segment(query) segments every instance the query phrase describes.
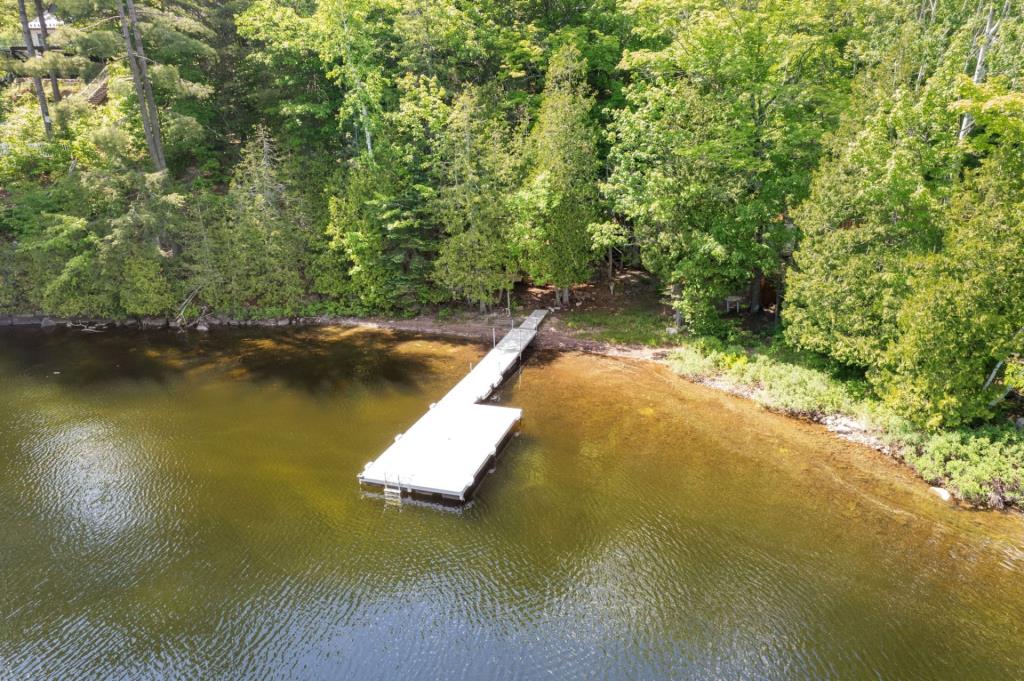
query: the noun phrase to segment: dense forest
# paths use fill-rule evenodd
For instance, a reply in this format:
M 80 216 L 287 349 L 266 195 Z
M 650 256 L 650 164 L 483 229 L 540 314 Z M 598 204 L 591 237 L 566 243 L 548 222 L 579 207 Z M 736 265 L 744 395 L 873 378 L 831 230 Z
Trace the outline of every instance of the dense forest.
M 974 425 L 997 418 L 1024 379 L 1024 28 L 1019 0 L 247 0 L 166 0 L 150 5 L 127 0 L 62 0 L 55 5 L 2 0 L 3 87 L 0 98 L 0 311 L 113 318 L 161 316 L 187 320 L 213 313 L 242 318 L 328 314 L 405 314 L 448 303 L 489 309 L 521 280 L 555 288 L 558 302 L 568 302 L 572 286 L 625 266 L 645 268 L 660 281 L 687 334 L 713 337 L 730 334 L 722 299 L 740 294 L 756 312 L 763 284 L 777 292 L 778 340 L 862 373 L 875 396 L 924 429 Z M 33 37 L 28 23 L 50 10 L 58 20 L 45 36 Z

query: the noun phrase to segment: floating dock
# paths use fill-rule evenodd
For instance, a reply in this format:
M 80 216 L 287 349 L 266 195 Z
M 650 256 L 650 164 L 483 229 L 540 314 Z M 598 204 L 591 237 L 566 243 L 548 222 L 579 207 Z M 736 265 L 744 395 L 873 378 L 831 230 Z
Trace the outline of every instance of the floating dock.
M 521 409 L 477 404 L 488 398 L 520 360 L 523 352 L 532 341 L 548 310 L 535 310 L 520 326 L 507 333 L 471 371 L 407 431 L 397 436 L 394 443 L 358 475 L 359 483 L 382 487 L 386 498 L 399 499 L 403 493 L 437 495 L 450 500 L 465 501 L 521 418 Z

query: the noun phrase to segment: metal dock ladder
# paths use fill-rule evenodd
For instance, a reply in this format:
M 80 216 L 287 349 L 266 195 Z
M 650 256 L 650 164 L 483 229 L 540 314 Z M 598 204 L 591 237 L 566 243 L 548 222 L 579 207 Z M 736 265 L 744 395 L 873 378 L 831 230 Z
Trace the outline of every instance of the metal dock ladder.
M 402 505 L 402 492 L 400 478 L 395 482 L 390 481 L 386 475 L 385 476 L 383 490 L 384 499 L 386 504 L 400 506 Z

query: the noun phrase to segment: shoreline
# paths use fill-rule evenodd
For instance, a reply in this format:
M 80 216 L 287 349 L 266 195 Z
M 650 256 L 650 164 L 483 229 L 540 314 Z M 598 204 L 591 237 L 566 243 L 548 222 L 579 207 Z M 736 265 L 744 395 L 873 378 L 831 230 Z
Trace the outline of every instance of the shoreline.
M 808 413 L 772 406 L 759 398 L 760 388 L 731 379 L 720 373 L 685 374 L 677 370 L 669 360 L 674 346 L 649 347 L 624 345 L 584 338 L 557 327 L 557 309 L 534 342 L 536 349 L 566 352 L 579 352 L 613 358 L 650 362 L 667 368 L 676 378 L 751 401 L 769 412 L 824 427 L 831 435 L 841 440 L 866 447 L 891 459 L 910 470 L 940 501 L 966 509 L 998 511 L 1024 511 L 1013 506 L 1000 509 L 989 506 L 978 506 L 965 501 L 943 485 L 935 485 L 923 477 L 903 456 L 902 447 L 888 443 L 881 437 L 877 428 L 849 414 Z M 181 326 L 166 318 L 144 318 L 132 320 L 116 320 L 89 318 L 63 318 L 45 315 L 0 315 L 0 327 L 66 328 L 95 333 L 124 329 L 149 330 L 174 330 L 206 333 L 218 328 L 252 328 L 329 327 L 381 329 L 482 342 L 492 339 L 492 330 L 503 332 L 516 316 L 493 314 L 488 317 L 442 320 L 430 314 L 407 318 L 331 316 L 237 320 L 221 316 L 211 317 Z
M 96 318 L 58 317 L 50 315 L 29 315 L 0 315 L 0 328 L 9 327 L 68 328 L 88 332 L 104 332 L 117 329 L 193 331 L 201 334 L 219 328 L 282 328 L 304 326 L 327 327 L 331 326 L 385 329 L 488 342 L 492 337 L 492 329 L 500 333 L 511 327 L 513 317 L 497 314 L 482 318 L 454 320 L 441 320 L 431 314 L 405 318 L 340 316 L 321 316 L 241 320 L 220 316 L 210 317 L 181 326 L 166 318 L 143 318 L 124 320 Z M 533 342 L 536 347 L 548 350 L 581 351 L 600 355 L 655 360 L 672 348 L 636 348 L 583 338 L 558 329 L 552 329 L 546 326 Z

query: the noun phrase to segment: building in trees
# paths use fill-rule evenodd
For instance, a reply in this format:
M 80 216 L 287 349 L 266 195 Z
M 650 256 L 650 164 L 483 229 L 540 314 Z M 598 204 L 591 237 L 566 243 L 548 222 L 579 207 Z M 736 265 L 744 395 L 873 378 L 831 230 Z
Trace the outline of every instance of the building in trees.
M 46 36 L 44 34 L 44 27 L 47 34 L 51 33 L 60 27 L 65 23 L 55 15 L 49 11 L 44 11 L 42 22 L 38 17 L 29 21 L 28 25 L 32 43 L 37 49 L 47 49 Z

